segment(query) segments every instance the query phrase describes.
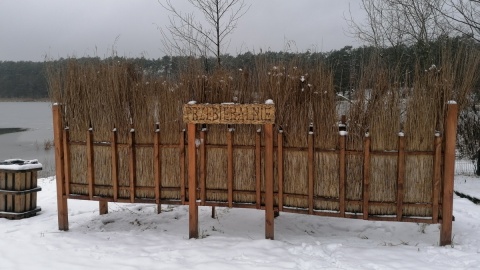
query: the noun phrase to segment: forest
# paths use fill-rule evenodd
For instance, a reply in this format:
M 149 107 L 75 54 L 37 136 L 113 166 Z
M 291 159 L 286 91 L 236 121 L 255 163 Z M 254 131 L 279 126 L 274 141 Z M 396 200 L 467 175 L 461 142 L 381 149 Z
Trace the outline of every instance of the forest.
M 333 74 L 334 85 L 337 93 L 348 95 L 367 62 L 374 57 L 379 56 L 384 62 L 397 72 L 408 74 L 413 71 L 418 64 L 426 69 L 439 63 L 437 61 L 446 43 L 450 43 L 449 50 L 457 50 L 461 44 L 467 44 L 480 49 L 480 43 L 467 37 L 442 37 L 427 44 L 419 42 L 410 46 L 402 45 L 380 48 L 372 46 L 365 46 L 354 48 L 350 46 L 346 46 L 340 49 L 327 52 L 299 52 L 285 51 L 275 52 L 271 51 L 249 52 L 243 53 L 236 56 L 222 55 L 222 65 L 218 66 L 216 57 L 201 59 L 202 67 L 205 73 L 210 73 L 220 68 L 228 70 L 242 69 L 247 70 L 254 70 L 259 62 L 275 64 L 297 62 L 299 66 L 310 67 L 321 65 L 328 68 Z M 58 60 L 39 62 L 22 61 L 18 62 L 6 61 L 0 61 L 0 99 L 20 99 L 24 100 L 49 98 L 48 83 L 46 73 L 49 67 L 66 65 L 70 59 L 62 58 Z M 172 78 L 176 76 L 183 70 L 187 70 L 191 59 L 186 56 L 166 56 L 156 59 L 136 58 L 126 59 L 146 74 Z M 95 63 L 125 58 L 115 55 L 104 60 L 97 57 L 86 57 L 75 60 L 81 62 L 88 62 Z M 477 81 L 474 93 L 478 92 L 479 85 Z

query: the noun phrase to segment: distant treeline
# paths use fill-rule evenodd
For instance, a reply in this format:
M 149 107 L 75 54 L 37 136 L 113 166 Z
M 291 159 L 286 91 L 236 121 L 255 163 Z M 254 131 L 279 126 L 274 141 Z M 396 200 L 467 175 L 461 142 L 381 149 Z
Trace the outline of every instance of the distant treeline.
M 396 72 L 403 73 L 407 76 L 419 64 L 427 69 L 433 65 L 437 64 L 445 43 L 450 43 L 449 48 L 454 51 L 458 48 L 460 43 L 471 43 L 471 45 L 480 49 L 480 45 L 472 40 L 459 37 L 453 38 L 444 37 L 428 44 L 416 44 L 408 46 L 402 45 L 387 48 L 363 47 L 354 48 L 350 46 L 328 52 L 275 52 L 269 51 L 256 53 L 248 52 L 234 56 L 222 55 L 222 67 L 228 70 L 237 69 L 249 70 L 262 63 L 279 63 L 297 61 L 302 66 L 317 65 L 321 63 L 325 66 L 330 68 L 334 76 L 335 91 L 347 94 L 357 82 L 366 63 L 375 55 L 383 58 L 382 63 L 388 63 Z M 0 98 L 29 99 L 48 98 L 48 85 L 46 72 L 48 65 L 65 65 L 69 59 L 61 59 L 55 61 L 41 62 L 19 61 L 21 62 L 0 61 Z M 179 74 L 189 62 L 189 57 L 181 56 L 165 56 L 158 59 L 135 58 L 129 60 L 137 67 L 150 75 L 157 75 L 171 78 Z M 218 68 L 215 57 L 202 60 L 202 67 L 207 74 Z M 109 61 L 117 57 L 113 57 L 105 60 L 96 57 L 85 57 L 77 60 L 93 63 L 103 61 Z

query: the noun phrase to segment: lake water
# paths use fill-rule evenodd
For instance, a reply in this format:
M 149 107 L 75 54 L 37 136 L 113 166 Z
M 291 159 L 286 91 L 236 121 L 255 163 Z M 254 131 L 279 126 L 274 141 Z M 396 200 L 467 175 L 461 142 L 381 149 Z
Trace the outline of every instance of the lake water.
M 28 129 L 24 131 L 4 134 L 0 134 L 0 161 L 13 158 L 30 159 L 37 159 L 43 166 L 43 170 L 39 172 L 39 177 L 53 176 L 55 169 L 53 141 L 53 127 L 51 103 L 47 102 L 0 102 L 0 129 L 15 128 Z M 52 143 L 52 147 L 46 149 L 49 143 Z

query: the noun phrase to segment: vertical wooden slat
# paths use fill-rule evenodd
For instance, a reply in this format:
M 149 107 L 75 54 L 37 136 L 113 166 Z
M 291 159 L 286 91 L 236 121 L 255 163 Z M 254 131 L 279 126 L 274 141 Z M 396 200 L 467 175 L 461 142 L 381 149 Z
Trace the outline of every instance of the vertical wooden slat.
M 13 172 L 9 172 L 7 173 L 6 190 L 12 191 L 13 189 L 14 191 L 14 174 Z M 14 210 L 14 206 L 13 195 L 9 194 L 7 194 L 6 205 L 6 211 L 9 212 L 13 212 Z
M 86 148 L 87 162 L 87 176 L 88 186 L 89 196 L 90 200 L 92 200 L 94 195 L 94 183 L 95 181 L 94 176 L 95 178 L 94 169 L 94 160 L 93 139 L 93 128 L 92 130 L 91 126 L 87 132 Z
M 233 207 L 233 188 L 234 174 L 233 153 L 233 131 L 230 127 L 227 133 L 227 178 L 228 200 L 228 207 Z
M 136 163 L 135 142 L 135 130 L 132 128 L 129 133 L 128 141 L 129 163 L 129 180 L 130 202 L 134 203 L 135 199 L 135 195 L 136 175 Z
M 344 131 L 340 132 L 339 141 L 339 145 L 340 149 L 339 154 L 339 212 L 341 217 L 345 217 L 345 195 L 346 185 L 345 187 L 346 181 L 345 182 L 346 174 L 346 133 L 347 132 Z
M 32 189 L 32 171 L 28 171 L 30 172 L 26 172 L 25 190 L 29 190 Z M 27 193 L 26 195 L 25 193 L 25 199 L 26 211 L 33 210 L 35 209 L 33 207 L 32 209 L 31 193 Z M 0 197 L 1 199 L 1 195 Z
M 26 174 L 21 172 L 19 173 L 15 173 L 14 176 L 14 190 L 17 191 L 21 191 L 25 190 L 25 178 Z M 25 196 L 26 195 L 23 194 L 19 195 L 15 195 L 14 198 L 14 212 L 20 213 L 25 212 Z
M 442 138 L 439 133 L 435 133 L 434 148 L 435 153 L 434 158 L 434 169 L 432 187 L 432 219 L 433 223 L 438 223 L 439 209 L 439 202 L 441 174 L 441 154 Z
M 371 163 L 370 152 L 371 138 L 370 138 L 368 133 L 366 133 L 364 141 L 364 150 L 363 171 L 363 218 L 364 220 L 368 220 L 369 212 L 369 194 L 370 174 L 370 161 Z
M 400 132 L 398 139 L 398 146 L 397 169 L 397 200 L 396 213 L 397 221 L 401 221 L 403 216 L 403 203 L 404 195 L 405 161 L 405 138 L 403 132 Z
M 117 130 L 115 127 L 112 131 L 112 135 L 111 141 L 112 139 L 111 148 L 111 155 L 112 161 L 111 159 L 112 173 L 112 180 L 113 192 L 114 202 L 118 201 L 119 189 L 119 180 L 118 175 L 119 171 L 118 162 L 118 145 L 117 143 L 118 139 Z
M 262 183 L 261 174 L 262 176 L 261 167 L 261 131 L 260 129 L 256 131 L 255 138 L 255 168 L 256 176 L 255 174 L 256 184 L 256 208 L 259 209 L 261 208 L 261 181 Z
M 203 126 L 200 132 L 200 142 L 201 140 L 200 149 L 200 158 L 199 162 L 200 164 L 200 170 L 199 172 L 201 193 L 200 195 L 201 205 L 205 206 L 206 198 L 206 126 Z
M 55 158 L 56 177 L 57 197 L 58 224 L 59 230 L 65 230 L 65 231 L 69 229 L 68 218 L 68 208 L 65 188 L 64 159 L 63 143 L 62 122 L 61 111 L 61 106 L 55 103 L 52 107 L 53 122 L 54 136 Z
M 180 134 L 179 154 L 180 170 L 180 199 L 182 204 L 185 204 L 186 198 L 186 189 L 185 185 L 186 181 L 185 177 L 186 173 L 185 166 L 185 130 L 183 130 Z
M 6 173 L 0 171 L 0 190 L 6 190 Z M 6 195 L 4 194 L 0 194 L 0 212 L 2 212 L 6 211 Z
M 69 137 L 69 129 L 67 126 L 63 131 L 63 140 L 64 160 L 64 164 L 65 184 L 64 182 L 65 187 L 65 191 L 66 195 L 70 195 L 71 172 L 71 158 L 70 154 Z
M 311 125 L 310 130 L 308 136 L 308 210 L 309 214 L 313 214 L 314 202 L 314 175 L 315 171 L 314 164 L 314 137 L 313 128 Z
M 196 203 L 197 196 L 196 191 L 196 176 L 197 178 L 196 169 L 196 155 L 195 134 L 196 129 L 195 124 L 189 123 L 187 128 L 188 152 L 188 156 L 189 160 L 188 165 L 188 175 L 189 197 L 188 199 L 189 203 L 189 238 L 198 238 L 198 207 Z
M 277 138 L 278 150 L 277 148 L 278 168 L 278 209 L 279 211 L 283 211 L 283 194 L 284 182 L 284 160 L 283 156 L 284 152 L 283 145 L 283 131 L 284 130 L 280 129 Z
M 161 211 L 161 165 L 160 132 L 159 125 L 157 122 L 154 137 L 154 167 L 155 189 L 155 195 L 157 207 L 157 213 L 158 215 Z
M 273 167 L 274 169 L 273 160 L 273 124 L 264 124 L 265 130 L 265 218 L 266 222 L 265 227 L 265 235 L 266 239 L 274 240 L 274 195 L 273 197 L 274 189 L 274 182 Z
M 33 192 L 32 194 L 31 192 L 31 209 L 36 209 L 37 207 L 37 192 Z M 37 171 L 32 171 L 31 174 L 31 187 L 33 188 L 37 187 Z
M 442 246 L 451 244 L 452 240 L 452 230 L 453 208 L 453 196 L 454 180 L 455 158 L 455 150 L 457 129 L 458 105 L 452 101 L 447 106 L 447 112 L 445 128 L 445 138 L 444 161 L 443 187 L 442 210 L 442 220 L 440 234 L 440 245 Z

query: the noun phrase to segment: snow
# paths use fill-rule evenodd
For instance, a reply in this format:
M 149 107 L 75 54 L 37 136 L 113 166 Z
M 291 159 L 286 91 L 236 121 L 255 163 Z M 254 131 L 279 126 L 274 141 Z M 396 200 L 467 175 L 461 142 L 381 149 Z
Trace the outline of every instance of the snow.
M 42 169 L 43 165 L 39 163 L 37 159 L 30 160 L 16 159 L 8 159 L 0 163 L 0 170 L 18 171 L 23 170 L 27 170 Z
M 195 105 L 197 102 L 193 100 L 191 101 L 190 101 L 186 104 L 191 105 Z
M 339 135 L 342 136 L 347 136 L 348 134 L 348 132 L 346 131 L 339 131 Z
M 447 269 L 478 269 L 480 265 L 480 206 L 456 196 L 454 200 L 453 246 L 438 247 L 439 225 L 355 220 L 283 213 L 275 219 L 275 240 L 264 240 L 264 210 L 217 208 L 217 218 L 211 219 L 211 207 L 199 207 L 200 239 L 188 239 L 188 206 L 176 206 L 162 205 L 162 213 L 157 216 L 154 205 L 109 203 L 109 214 L 98 215 L 98 202 L 75 200 L 68 200 L 70 230 L 66 232 L 58 230 L 57 220 L 55 178 L 38 179 L 43 191 L 38 193 L 38 204 L 42 209 L 37 216 L 20 220 L 9 220 L 0 218 L 1 243 L 0 248 L 1 260 L 0 269 L 35 269 L 39 270 L 62 269 L 114 269 L 118 270 L 143 269 Z M 480 179 L 475 177 L 455 176 L 456 187 L 480 194 Z
M 271 99 L 267 99 L 265 102 L 265 104 L 269 105 L 273 105 L 274 103 L 275 102 Z
M 446 103 L 448 104 L 457 104 L 457 102 L 452 100 L 451 100 Z

